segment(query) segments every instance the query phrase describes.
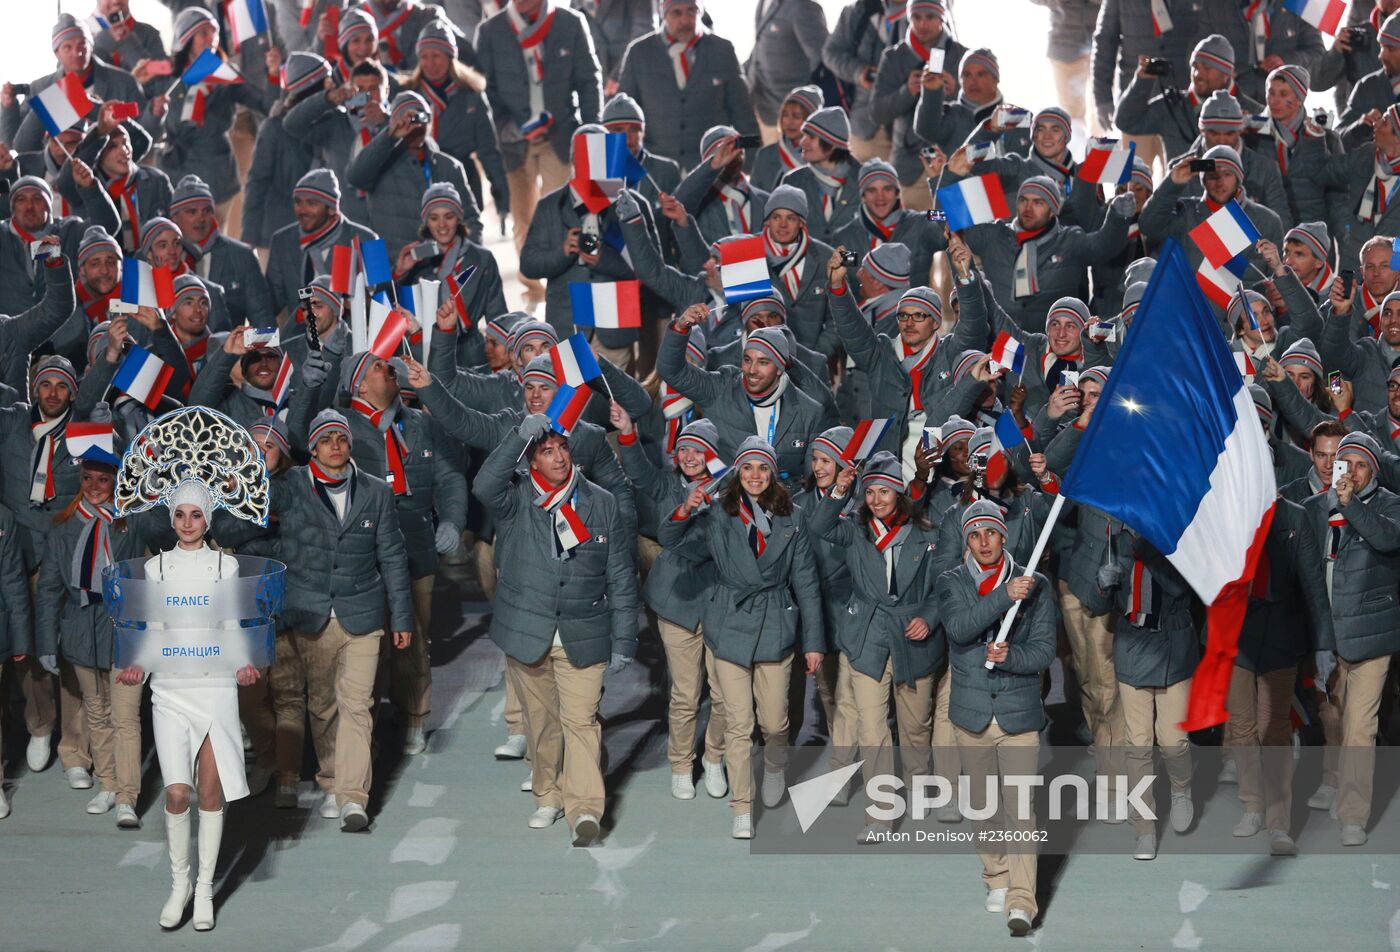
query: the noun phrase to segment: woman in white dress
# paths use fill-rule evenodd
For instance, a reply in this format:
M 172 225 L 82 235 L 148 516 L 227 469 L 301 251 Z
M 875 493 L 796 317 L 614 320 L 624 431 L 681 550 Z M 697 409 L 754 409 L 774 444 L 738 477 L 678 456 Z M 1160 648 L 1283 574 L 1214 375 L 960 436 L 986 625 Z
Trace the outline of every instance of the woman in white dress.
M 214 928 L 213 882 L 223 827 L 225 803 L 248 795 L 239 722 L 237 685 L 254 683 L 259 671 L 249 664 L 232 675 L 222 673 L 196 674 L 153 673 L 150 678 L 154 736 L 166 794 L 165 818 L 173 884 L 172 892 L 160 913 L 160 926 L 168 929 L 178 926 L 193 894 L 193 926 L 199 932 Z M 149 559 L 144 567 L 147 580 L 198 580 L 237 577 L 239 565 L 234 558 L 209 547 L 205 539 L 214 505 L 205 484 L 190 479 L 174 489 L 167 501 L 178 545 Z M 192 890 L 189 878 L 190 802 L 192 792 L 196 793 L 199 813 L 198 838 L 198 875 Z M 134 664 L 118 675 L 126 683 L 139 683 L 146 673 Z

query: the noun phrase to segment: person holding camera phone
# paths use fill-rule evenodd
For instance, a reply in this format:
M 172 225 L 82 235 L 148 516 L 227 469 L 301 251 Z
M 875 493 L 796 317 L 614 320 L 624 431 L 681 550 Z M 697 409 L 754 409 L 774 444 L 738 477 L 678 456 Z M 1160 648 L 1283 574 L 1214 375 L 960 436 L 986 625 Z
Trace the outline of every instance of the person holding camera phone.
M 1245 147 L 1258 151 L 1277 164 L 1288 197 L 1291 214 L 1286 220 L 1289 226 L 1304 221 L 1335 221 L 1337 204 L 1346 204 L 1337 193 L 1347 187 L 1326 180 L 1330 166 L 1343 152 L 1342 141 L 1335 132 L 1321 125 L 1306 114 L 1305 102 L 1311 79 L 1307 69 L 1294 65 L 1281 65 L 1269 73 L 1267 83 L 1267 115 L 1270 121 L 1267 130 L 1249 132 L 1244 136 Z M 1357 219 L 1363 221 L 1370 217 L 1369 209 Z M 1348 257 L 1344 247 L 1342 261 Z M 1352 203 L 1354 209 L 1359 200 Z
M 690 170 L 676 190 L 675 196 L 695 222 L 704 241 L 712 244 L 728 236 L 758 234 L 762 228 L 762 212 L 771 193 L 755 185 L 744 171 L 748 151 L 739 143 L 743 138 L 733 127 L 721 125 L 708 129 L 700 140 L 700 162 Z
M 1341 714 L 1341 744 L 1336 812 L 1343 846 L 1364 846 L 1371 808 L 1377 711 L 1393 652 L 1400 649 L 1400 611 L 1393 594 L 1400 581 L 1400 499 L 1379 485 L 1380 447 L 1369 435 L 1353 432 L 1340 441 L 1336 460 L 1348 466 L 1328 491 L 1306 501 L 1307 525 L 1318 545 L 1325 575 L 1331 625 L 1318 631 L 1316 660 L 1318 681 L 1326 686 Z
M 461 162 L 441 149 L 430 131 L 432 116 L 424 96 L 412 91 L 403 91 L 393 98 L 388 127 L 374 136 L 372 140 L 351 162 L 347 172 L 348 185 L 368 193 L 369 226 L 385 240 L 391 252 L 415 241 L 421 222 L 420 210 L 424 193 L 435 183 L 449 183 L 456 189 L 464 211 L 463 220 L 472 241 L 479 242 L 483 233 L 480 214 Z
M 1358 20 L 1359 7 L 1353 10 L 1348 18 L 1350 25 L 1341 26 L 1333 38 L 1331 47 L 1324 52 L 1312 74 L 1315 91 L 1334 90 L 1335 112 L 1340 116 L 1345 112 L 1351 92 L 1360 80 L 1380 68 L 1378 35 L 1382 22 L 1400 8 L 1400 0 L 1372 0 L 1369 11 L 1364 19 Z
M 888 161 L 874 157 L 860 166 L 857 179 L 860 201 L 853 219 L 833 234 L 832 243 L 861 253 L 862 269 L 881 286 L 881 294 L 903 289 L 916 277 L 919 282 L 934 286 L 933 255 L 947 247 L 943 222 L 928 219 L 928 214 L 905 207 L 897 171 Z M 883 266 L 879 262 L 868 268 L 863 261 L 872 250 L 889 243 L 898 244 L 905 248 L 908 259 L 907 267 L 901 269 L 905 280 L 891 283 Z M 870 290 L 862 279 L 862 298 L 870 298 Z
M 98 0 L 96 12 L 107 22 L 106 28 L 93 37 L 92 50 L 102 61 L 130 71 L 140 84 L 149 79 L 145 68 L 150 61 L 165 59 L 164 43 L 157 28 L 134 17 L 130 9 L 130 0 Z

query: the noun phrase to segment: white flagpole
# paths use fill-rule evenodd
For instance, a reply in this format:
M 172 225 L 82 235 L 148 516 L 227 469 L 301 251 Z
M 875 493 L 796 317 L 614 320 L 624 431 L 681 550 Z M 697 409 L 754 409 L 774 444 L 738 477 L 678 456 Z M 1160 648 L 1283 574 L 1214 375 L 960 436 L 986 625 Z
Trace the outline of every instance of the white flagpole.
M 1032 575 L 1044 552 L 1065 500 L 1064 496 L 1057 493 L 1046 521 L 1037 540 L 1032 554 L 1024 568 L 1023 577 Z M 995 640 L 997 645 L 1005 642 L 1012 624 L 1024 601 L 1015 601 L 1003 617 L 1000 628 Z M 990 661 L 985 661 L 985 668 L 992 669 L 995 665 Z M 1052 592 L 1049 597 L 1054 597 Z

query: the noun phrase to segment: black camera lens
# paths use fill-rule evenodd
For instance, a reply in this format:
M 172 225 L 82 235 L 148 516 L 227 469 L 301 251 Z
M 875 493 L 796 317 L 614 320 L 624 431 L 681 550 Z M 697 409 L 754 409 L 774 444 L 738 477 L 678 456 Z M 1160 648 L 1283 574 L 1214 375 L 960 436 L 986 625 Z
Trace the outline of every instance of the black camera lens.
M 857 253 L 850 251 L 841 251 L 841 261 L 843 266 L 848 267 L 854 267 L 857 263 Z

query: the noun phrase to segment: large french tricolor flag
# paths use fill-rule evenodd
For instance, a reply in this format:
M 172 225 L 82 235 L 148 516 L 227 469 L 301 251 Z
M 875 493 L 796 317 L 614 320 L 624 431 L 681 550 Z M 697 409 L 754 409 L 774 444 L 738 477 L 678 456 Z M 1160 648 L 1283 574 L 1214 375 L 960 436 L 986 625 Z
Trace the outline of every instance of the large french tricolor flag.
M 1285 0 L 1284 7 L 1320 31 L 1331 36 L 1336 36 L 1347 9 L 1346 0 Z
M 1252 246 L 1260 237 L 1260 233 L 1236 201 L 1232 199 L 1203 222 L 1191 229 L 1189 236 L 1213 268 L 1223 268 L 1226 263 Z
M 1194 676 L 1184 729 L 1195 730 L 1221 723 L 1228 718 L 1225 702 L 1241 628 L 1258 559 L 1274 514 L 1276 487 L 1270 450 L 1248 390 L 1180 247 L 1170 239 L 1163 248 L 1156 268 L 1060 491 L 1067 497 L 1102 509 L 1135 529 L 1163 553 L 1208 606 L 1208 646 Z
M 1129 142 L 1126 149 L 1119 148 L 1119 140 L 1107 138 L 1093 138 L 1088 141 L 1085 156 L 1078 169 L 1077 176 L 1084 181 L 1097 184 L 1116 185 L 1126 183 L 1131 176 L 1135 151 L 1135 143 Z
M 234 50 L 238 51 L 243 43 L 247 42 L 257 35 L 268 33 L 268 21 L 263 0 L 227 0 L 225 11 Z
M 585 387 L 589 382 L 602 377 L 602 371 L 583 333 L 576 333 L 548 350 L 559 387 Z
M 143 261 L 129 257 L 124 259 L 121 287 L 121 300 L 125 303 L 158 308 L 168 308 L 174 305 L 173 274 L 168 267 L 154 267 Z
M 244 79 L 233 66 L 225 61 L 220 55 L 212 50 L 204 50 L 187 68 L 180 78 L 180 82 L 188 88 L 204 83 L 214 85 L 241 83 Z
M 151 352 L 133 343 L 112 379 L 111 385 L 144 405 L 152 411 L 156 410 L 173 374 L 173 368 L 162 361 Z
M 773 287 L 767 262 L 763 235 L 722 241 L 718 246 L 720 257 L 720 273 L 726 301 L 732 305 L 773 293 Z
M 640 283 L 636 279 L 627 281 L 591 283 L 585 282 L 570 282 L 573 323 L 578 326 L 606 329 L 641 328 L 640 303 Z
M 81 74 L 68 74 L 28 100 L 30 107 L 51 136 L 57 136 L 77 123 L 90 112 L 94 104 L 87 94 Z
M 977 224 L 991 222 L 1012 217 L 998 174 L 989 173 L 938 189 L 936 194 L 938 208 L 944 212 L 949 230 L 959 231 Z

